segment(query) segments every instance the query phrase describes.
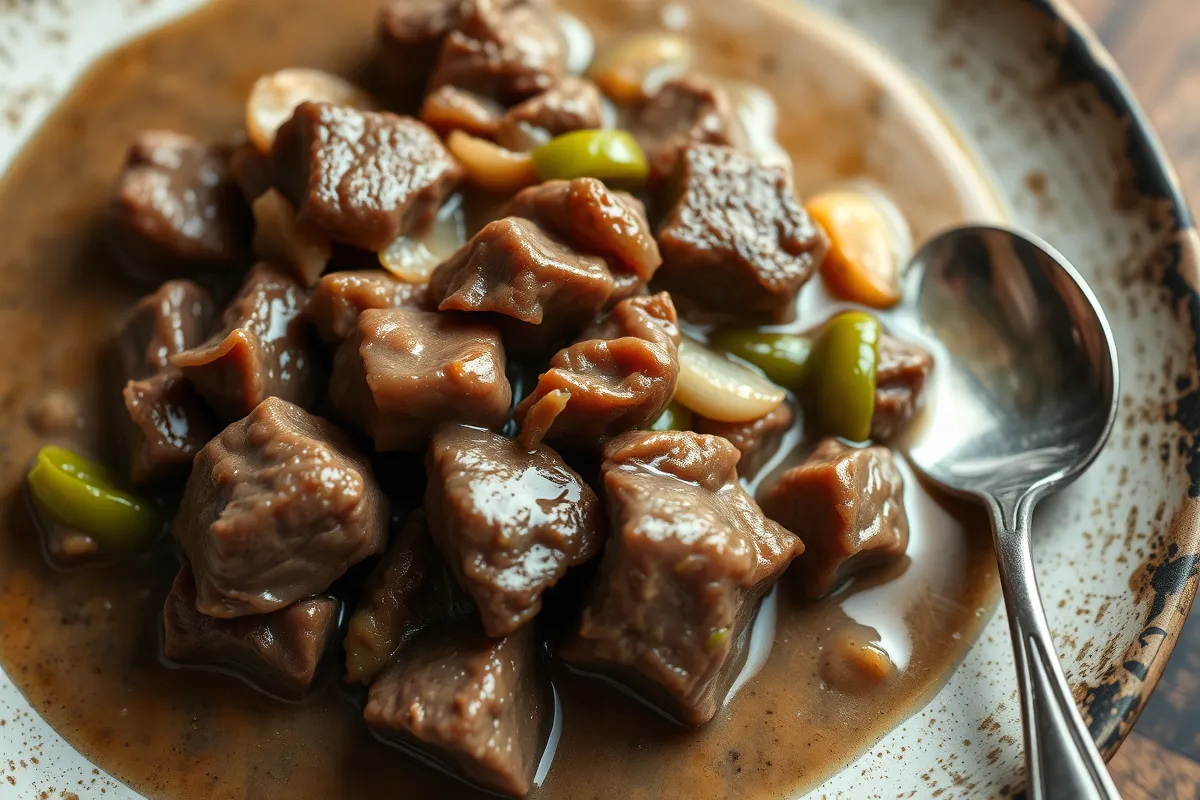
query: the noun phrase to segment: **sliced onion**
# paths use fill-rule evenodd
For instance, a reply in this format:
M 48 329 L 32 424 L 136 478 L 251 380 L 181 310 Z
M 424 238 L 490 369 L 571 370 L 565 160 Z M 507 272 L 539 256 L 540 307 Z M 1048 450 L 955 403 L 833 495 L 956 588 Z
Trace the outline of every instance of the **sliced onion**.
M 447 140 L 447 148 L 463 166 L 470 181 L 488 191 L 500 194 L 514 194 L 520 190 L 537 182 L 538 178 L 530 153 L 519 153 L 508 150 L 490 141 L 472 136 L 460 130 L 451 133 Z
M 304 101 L 316 101 L 367 109 L 377 107 L 371 97 L 360 88 L 340 77 L 317 69 L 301 68 L 289 68 L 262 76 L 253 85 L 246 104 L 245 122 L 248 136 L 259 151 L 265 154 L 270 152 L 278 129 L 291 117 L 295 108 Z
M 747 422 L 761 418 L 777 408 L 785 400 L 786 392 L 754 370 L 691 340 L 683 339 L 679 349 L 680 371 L 675 400 L 703 417 L 722 422 L 734 423 Z
M 650 31 L 627 37 L 609 45 L 597 54 L 588 71 L 589 76 L 605 94 L 618 104 L 631 105 L 643 101 L 670 79 L 686 72 L 695 59 L 695 48 L 685 35 L 668 31 Z
M 589 26 L 576 16 L 566 11 L 559 11 L 556 15 L 556 22 L 565 43 L 566 53 L 566 67 L 569 74 L 576 75 L 581 75 L 586 71 L 594 56 L 595 50 L 595 44 L 594 37 Z
M 288 200 L 277 190 L 272 188 L 256 199 L 252 207 L 255 224 L 252 247 L 255 256 L 260 260 L 290 269 L 305 285 L 310 286 L 316 283 L 332 255 L 332 247 L 329 240 L 299 227 L 294 209 Z
M 733 102 L 734 112 L 746 133 L 750 150 L 766 166 L 783 168 L 788 174 L 792 174 L 792 160 L 776 138 L 778 107 L 772 95 L 757 85 L 739 81 L 726 81 Z
M 402 280 L 413 283 L 425 283 L 439 265 L 460 249 L 466 241 L 466 218 L 461 195 L 454 195 L 440 209 L 432 224 L 419 235 L 398 237 L 384 250 L 378 253 L 379 262 L 389 272 Z

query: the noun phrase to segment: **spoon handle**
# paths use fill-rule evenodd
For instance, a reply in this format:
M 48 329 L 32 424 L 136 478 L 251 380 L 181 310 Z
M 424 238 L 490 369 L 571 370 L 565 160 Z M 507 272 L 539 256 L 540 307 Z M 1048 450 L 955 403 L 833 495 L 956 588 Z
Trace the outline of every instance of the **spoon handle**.
M 1027 493 L 1014 503 L 989 499 L 1000 573 L 1012 637 L 1022 705 L 1029 797 L 1033 800 L 1083 800 L 1120 798 L 1091 736 L 1084 725 L 1062 671 L 1046 619 L 1035 576 L 1030 541 L 1031 514 L 1038 497 Z

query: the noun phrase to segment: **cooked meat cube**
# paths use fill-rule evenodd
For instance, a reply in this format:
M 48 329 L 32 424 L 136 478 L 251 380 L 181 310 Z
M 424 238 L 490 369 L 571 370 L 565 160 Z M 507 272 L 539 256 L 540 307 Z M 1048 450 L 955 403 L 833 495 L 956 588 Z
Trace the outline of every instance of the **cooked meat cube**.
M 498 333 L 493 326 L 448 315 L 402 308 L 398 309 L 368 309 L 359 315 L 354 332 L 341 346 L 334 360 L 329 399 L 338 417 L 363 429 L 372 438 L 376 451 L 423 451 L 436 427 L 447 420 L 497 429 L 506 422 L 513 394 L 505 372 L 505 352 Z
M 381 737 L 424 752 L 473 785 L 519 798 L 529 792 L 542 745 L 544 717 L 551 712 L 549 689 L 538 663 L 537 643 L 531 626 L 524 626 L 505 639 L 488 639 L 473 620 L 425 634 L 408 646 L 371 687 L 364 713 L 365 722 Z
M 170 368 L 145 379 L 129 381 L 123 391 L 124 404 L 131 424 L 126 427 L 129 444 L 131 479 L 138 486 L 185 481 L 188 475 L 195 455 L 220 430 L 211 410 L 178 369 Z
M 152 280 L 203 273 L 231 273 L 248 267 L 248 214 L 229 171 L 226 151 L 179 133 L 158 130 L 141 133 L 132 144 L 111 206 L 113 247 L 118 258 L 134 276 Z
M 761 166 L 753 157 L 726 147 L 693 144 L 682 151 L 674 180 L 678 193 L 672 209 L 657 234 L 664 264 L 657 275 L 663 289 L 671 291 L 676 302 L 685 299 L 702 311 L 778 320 L 791 319 L 796 294 L 823 258 L 829 242 L 794 197 L 788 176 L 780 169 Z
M 933 368 L 933 356 L 927 351 L 918 345 L 884 334 L 879 340 L 876 382 L 875 407 L 870 434 L 873 439 L 886 440 L 899 434 L 915 415 L 920 405 L 920 397 L 927 379 Z
M 600 91 L 592 81 L 568 75 L 551 88 L 511 108 L 505 115 L 494 135 L 500 146 L 518 152 L 529 151 L 557 136 L 576 130 L 604 128 L 604 107 Z
M 657 180 L 669 178 L 673 173 L 681 150 L 691 144 L 697 143 L 744 148 L 747 143 L 747 136 L 735 112 L 729 92 L 712 80 L 693 73 L 666 82 L 639 110 L 633 124 L 634 132 L 650 160 L 652 177 Z
M 427 285 L 402 281 L 381 270 L 363 270 L 331 273 L 322 277 L 309 299 L 305 315 L 316 327 L 322 339 L 332 343 L 344 341 L 353 331 L 359 314 L 364 310 L 402 307 L 423 308 L 427 303 Z
M 349 622 L 345 640 L 347 681 L 368 684 L 385 667 L 397 650 L 428 626 L 475 614 L 475 606 L 459 586 L 430 537 L 424 511 L 415 511 L 410 517 L 366 582 L 363 597 Z
M 440 51 L 447 35 L 460 24 L 466 9 L 466 0 L 392 0 L 381 8 L 377 18 L 377 26 L 381 58 L 389 91 L 394 101 L 404 106 L 415 106 L 423 93 L 436 65 Z
M 678 345 L 680 338 L 675 309 L 668 294 L 662 293 L 653 296 L 632 298 L 620 302 L 606 318 L 585 333 L 581 341 L 557 353 L 551 361 L 549 370 L 540 376 L 536 388 L 518 406 L 516 416 L 522 427 L 522 443 L 530 448 L 543 438 L 572 447 L 595 449 L 603 439 L 630 430 L 644 428 L 659 417 L 673 398 L 679 373 Z
M 505 215 L 532 220 L 580 250 L 602 256 L 607 260 L 615 280 L 632 275 L 641 286 L 651 279 L 661 264 L 662 259 L 641 202 L 627 193 L 609 190 L 601 181 L 591 178 L 582 178 L 570 181 L 550 181 L 524 190 L 511 201 L 505 210 Z
M 552 14 L 538 4 L 503 2 L 499 0 L 476 0 L 468 5 L 457 29 L 447 34 L 429 85 L 431 91 L 448 84 L 511 105 L 548 90 L 562 78 L 565 70 L 566 46 Z
M 194 569 L 197 587 L 197 610 L 209 616 L 229 618 L 275 611 L 300 598 L 322 592 L 350 566 L 385 549 L 389 506 L 373 475 L 369 463 L 338 428 L 288 402 L 272 397 L 264 401 L 246 418 L 231 425 L 199 451 L 173 526 L 173 533 Z
M 513 216 L 487 224 L 474 238 L 435 271 L 430 282 L 431 297 L 441 311 L 491 312 L 492 320 L 500 327 L 508 353 L 518 356 L 549 352 L 564 340 L 578 334 L 604 306 L 613 289 L 613 278 L 603 258 L 576 250 L 531 221 Z
M 230 157 L 229 168 L 233 179 L 237 185 L 247 206 L 252 206 L 255 200 L 272 188 L 271 162 L 269 156 L 263 154 L 248 140 L 237 145 L 233 150 Z
M 277 187 L 295 207 L 299 224 L 340 242 L 369 251 L 380 251 L 399 236 L 425 228 L 462 178 L 462 170 L 432 130 L 416 120 L 385 112 L 374 112 L 323 103 L 306 102 L 297 107 L 291 119 L 279 129 L 271 155 Z
M 312 400 L 314 391 L 314 367 L 309 353 L 310 336 L 301 314 L 307 300 L 305 289 L 290 276 L 267 264 L 259 264 L 248 275 L 238 294 L 224 312 L 222 328 L 204 343 L 171 357 L 170 363 L 179 368 L 225 422 L 241 419 L 268 397 L 279 397 L 306 407 Z
M 795 415 L 790 405 L 785 402 L 762 418 L 742 423 L 729 423 L 696 416 L 693 429 L 700 433 L 719 436 L 728 440 L 740 451 L 741 457 L 737 467 L 739 475 L 748 479 L 753 479 L 778 450 L 786 433 L 792 426 Z
M 505 111 L 496 101 L 447 85 L 432 92 L 424 99 L 420 114 L 421 120 L 443 137 L 453 131 L 460 130 L 479 138 L 490 139 L 495 138 Z
M 630 432 L 608 443 L 602 472 L 612 532 L 577 633 L 564 647 L 562 657 L 584 670 L 608 672 L 686 724 L 698 725 L 712 719 L 745 661 L 747 637 L 759 600 L 803 547 L 798 539 L 767 518 L 739 484 L 735 469 L 739 452 L 724 439 L 687 432 Z
M 600 551 L 600 504 L 593 490 L 548 447 L 524 448 L 505 436 L 461 425 L 449 425 L 434 434 L 427 457 L 428 481 L 425 502 L 431 535 L 462 586 L 475 599 L 488 636 L 504 637 L 534 618 L 541 609 L 543 592 L 558 582 L 569 568 L 584 562 Z
M 784 473 L 763 497 L 763 509 L 767 515 L 799 536 L 807 548 L 795 564 L 806 591 L 813 598 L 824 596 L 835 589 L 855 572 L 904 555 L 909 531 L 903 496 L 903 479 L 893 461 L 891 451 L 883 447 L 853 448 L 831 438 L 825 440 L 803 464 Z
M 337 601 L 331 597 L 315 597 L 301 600 L 269 614 L 248 616 L 230 620 L 205 616 L 196 610 L 196 587 L 191 568 L 185 564 L 180 570 L 166 599 L 163 614 L 164 656 L 177 664 L 209 667 L 232 671 L 263 691 L 285 699 L 299 700 L 313 687 L 337 626 Z
M 208 291 L 188 280 L 173 280 L 163 284 L 154 292 L 142 298 L 121 332 L 118 341 L 121 381 L 145 378 L 168 368 L 170 357 L 196 346 L 205 340 L 210 332 L 214 313 L 213 300 Z

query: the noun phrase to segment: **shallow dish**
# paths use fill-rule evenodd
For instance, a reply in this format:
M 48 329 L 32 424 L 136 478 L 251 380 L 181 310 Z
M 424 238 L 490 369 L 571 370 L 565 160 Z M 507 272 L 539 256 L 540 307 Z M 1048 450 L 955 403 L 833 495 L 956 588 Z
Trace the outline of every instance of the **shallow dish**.
M 1197 236 L 1165 157 L 1111 62 L 1069 8 L 1055 2 L 918 0 L 816 0 L 811 5 L 848 23 L 828 29 L 843 45 L 858 49 L 863 60 L 902 63 L 958 132 L 963 150 L 990 176 L 998 205 L 1016 222 L 1055 244 L 1088 279 L 1108 312 L 1118 343 L 1124 381 L 1121 412 L 1112 441 L 1093 468 L 1070 490 L 1044 504 L 1036 521 L 1035 552 L 1042 589 L 1065 668 L 1098 743 L 1110 754 L 1128 732 L 1163 669 L 1192 600 L 1198 557 L 1196 497 L 1200 495 L 1200 380 Z M 981 797 L 1010 795 L 1021 785 L 1020 729 L 1006 622 L 997 612 L 949 680 L 925 705 L 813 793 L 817 796 L 913 796 Z M 5 12 L 10 23 L 0 35 L 0 58 L 8 62 L 9 79 L 0 96 L 5 128 L 0 128 L 0 164 L 8 164 L 54 104 L 96 55 L 127 37 L 199 5 L 193 0 L 103 4 L 69 1 Z M 138 796 L 97 770 L 46 725 L 6 677 L 0 676 L 0 794 L 34 798 L 43 792 L 89 797 Z M 6 404 L 0 451 L 8 452 L 24 423 L 22 403 Z M 0 320 L 15 319 L 20 301 L 14 287 L 6 287 Z M 21 611 L 3 608 L 4 636 L 16 636 Z M 5 486 L 9 520 L 23 512 L 18 494 Z M 5 396 L 19 398 L 22 390 L 6 375 Z M 11 353 L 33 350 L 37 341 L 10 346 Z

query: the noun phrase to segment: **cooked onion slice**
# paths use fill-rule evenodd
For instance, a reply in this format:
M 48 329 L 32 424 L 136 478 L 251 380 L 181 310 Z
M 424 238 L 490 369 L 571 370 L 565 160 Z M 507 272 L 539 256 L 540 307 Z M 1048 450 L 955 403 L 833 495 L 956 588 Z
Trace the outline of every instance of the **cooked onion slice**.
M 304 101 L 320 101 L 366 109 L 374 108 L 376 104 L 363 90 L 340 77 L 317 69 L 289 68 L 260 77 L 253 85 L 246 104 L 245 123 L 249 137 L 257 149 L 264 154 L 270 152 L 278 129 L 291 117 L 295 108 Z
M 666 31 L 651 31 L 619 40 L 599 53 L 590 66 L 588 74 L 607 96 L 618 104 L 632 105 L 643 101 L 671 78 L 685 73 L 695 59 L 695 48 L 684 35 Z
M 291 270 L 305 286 L 314 285 L 324 270 L 332 254 L 331 242 L 319 235 L 300 228 L 297 223 L 295 211 L 289 201 L 278 191 L 272 188 L 260 196 L 253 204 L 254 228 L 252 247 L 255 256 L 259 259 Z
M 731 95 L 735 113 L 747 135 L 749 148 L 764 166 L 782 168 L 791 175 L 793 167 L 790 156 L 779 143 L 776 137 L 778 114 L 778 107 L 773 96 L 762 88 L 750 83 L 727 80 L 726 85 Z
M 568 73 L 575 75 L 581 75 L 587 70 L 593 59 L 595 52 L 595 44 L 594 37 L 589 26 L 576 16 L 566 11 L 559 11 L 556 15 L 556 22 L 566 46 L 566 65 Z
M 397 237 L 385 250 L 378 252 L 379 263 L 388 271 L 402 280 L 414 283 L 425 283 L 438 266 L 461 248 L 466 241 L 466 219 L 460 195 L 455 195 L 442 206 L 431 226 L 418 235 Z
M 447 141 L 447 148 L 463 166 L 470 181 L 488 191 L 500 194 L 514 194 L 519 190 L 538 182 L 538 177 L 530 154 L 510 151 L 492 142 L 469 135 L 459 129 L 451 133 Z
M 722 422 L 737 423 L 759 419 L 777 408 L 785 400 L 785 391 L 754 370 L 691 340 L 684 339 L 679 348 L 680 372 L 675 398 L 681 404 L 704 417 Z

